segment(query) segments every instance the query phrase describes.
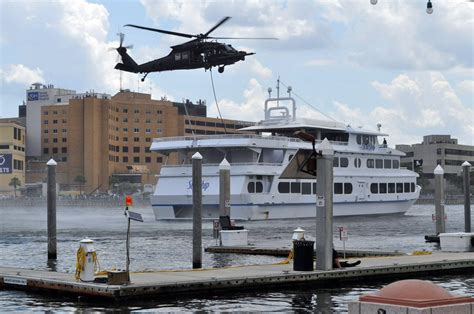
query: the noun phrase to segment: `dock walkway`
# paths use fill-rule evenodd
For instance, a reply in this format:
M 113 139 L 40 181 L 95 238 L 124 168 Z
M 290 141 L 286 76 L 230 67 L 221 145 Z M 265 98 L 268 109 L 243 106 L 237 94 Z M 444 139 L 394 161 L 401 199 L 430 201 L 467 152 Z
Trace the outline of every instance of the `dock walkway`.
M 323 271 L 293 271 L 292 263 L 284 264 L 245 266 L 214 269 L 146 272 L 130 273 L 131 284 L 125 285 L 109 285 L 102 283 L 90 283 L 75 281 L 73 273 L 63 273 L 6 267 L 0 267 L 0 289 L 18 289 L 38 291 L 54 291 L 61 293 L 119 300 L 149 296 L 157 297 L 181 293 L 187 295 L 239 289 L 239 291 L 288 285 L 295 288 L 295 284 L 310 284 L 314 286 L 345 281 L 359 282 L 373 280 L 379 280 L 385 277 L 399 278 L 408 277 L 414 277 L 433 273 L 440 275 L 450 272 L 474 272 L 474 252 L 456 253 L 435 252 L 431 255 L 374 257 L 363 258 L 360 266 L 352 268 Z

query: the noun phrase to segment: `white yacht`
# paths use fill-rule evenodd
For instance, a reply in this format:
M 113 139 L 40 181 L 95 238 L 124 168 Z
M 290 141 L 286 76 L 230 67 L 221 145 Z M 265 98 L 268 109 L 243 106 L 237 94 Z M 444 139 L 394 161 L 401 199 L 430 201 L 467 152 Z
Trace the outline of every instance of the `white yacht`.
M 312 145 L 295 137 L 294 133 L 301 130 L 316 137 L 316 149 L 325 137 L 329 140 L 334 149 L 334 187 L 333 214 L 339 216 L 405 213 L 418 198 L 421 189 L 416 183 L 417 173 L 400 167 L 400 158 L 404 153 L 388 147 L 385 141 L 380 142 L 381 138 L 388 135 L 377 131 L 357 128 L 327 119 L 312 119 L 308 117 L 296 118 L 296 103 L 292 97 L 270 98 L 265 101 L 265 118 L 254 126 L 247 127 L 242 129 L 253 133 L 243 134 L 186 136 L 154 139 L 150 150 L 169 156 L 174 153 L 178 155 L 179 164 L 167 164 L 168 157 L 162 167 L 152 200 L 152 206 L 157 220 L 165 219 L 192 219 L 192 177 L 191 156 L 197 151 L 203 156 L 202 181 L 203 205 L 203 219 L 216 219 L 219 215 L 219 165 L 225 157 L 231 166 L 231 219 L 254 220 L 304 218 L 316 217 L 316 179 L 281 179 L 279 176 L 299 149 L 312 149 Z

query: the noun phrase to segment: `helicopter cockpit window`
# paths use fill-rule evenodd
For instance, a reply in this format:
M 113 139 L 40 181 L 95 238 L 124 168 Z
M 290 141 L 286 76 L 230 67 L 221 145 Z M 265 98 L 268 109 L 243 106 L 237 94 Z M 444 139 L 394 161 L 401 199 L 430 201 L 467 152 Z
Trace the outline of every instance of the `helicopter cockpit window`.
M 177 61 L 181 60 L 181 53 L 175 53 L 175 61 Z
M 189 52 L 185 51 L 187 52 L 182 52 L 182 58 L 183 60 L 187 60 L 189 57 Z

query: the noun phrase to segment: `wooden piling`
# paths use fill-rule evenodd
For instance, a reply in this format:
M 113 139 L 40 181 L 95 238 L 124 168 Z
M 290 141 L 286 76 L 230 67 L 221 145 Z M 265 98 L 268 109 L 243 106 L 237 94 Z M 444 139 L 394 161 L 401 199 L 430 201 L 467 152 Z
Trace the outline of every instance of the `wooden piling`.
M 469 162 L 465 161 L 462 165 L 463 173 L 463 184 L 464 198 L 465 232 L 470 234 L 471 230 L 471 221 L 470 200 L 470 172 L 469 174 L 471 164 Z
M 57 164 L 54 159 L 51 158 L 47 163 L 47 225 L 48 233 L 48 259 L 57 259 L 57 248 L 56 225 L 56 168 Z
M 202 268 L 202 155 L 197 152 L 192 156 L 192 168 L 193 200 L 193 237 L 192 241 L 193 245 L 192 260 L 193 269 Z
M 334 151 L 331 145 L 327 139 L 324 139 L 322 143 L 319 146 L 318 150 L 321 154 L 317 159 L 317 179 L 316 202 L 316 270 L 328 270 L 332 269 L 332 257 L 333 241 L 332 237 L 333 233 L 333 159 Z
M 219 165 L 219 212 L 220 216 L 230 216 L 230 165 L 225 157 Z
M 445 203 L 444 194 L 444 172 L 443 168 L 438 164 L 434 171 L 435 179 L 435 206 L 436 228 L 436 234 L 445 233 L 445 214 L 444 207 Z

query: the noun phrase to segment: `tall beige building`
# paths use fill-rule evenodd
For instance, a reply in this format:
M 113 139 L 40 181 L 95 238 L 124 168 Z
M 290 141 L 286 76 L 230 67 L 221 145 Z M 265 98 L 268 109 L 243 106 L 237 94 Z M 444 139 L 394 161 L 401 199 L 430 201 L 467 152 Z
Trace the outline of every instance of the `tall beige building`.
M 15 178 L 19 179 L 20 186 L 17 187 L 17 189 L 24 187 L 25 183 L 25 120 L 21 118 L 5 118 L 0 120 L 0 194 L 6 195 L 4 194 L 10 195 L 14 194 L 14 187 L 10 185 L 11 180 Z
M 206 117 L 206 106 L 201 103 L 175 103 L 165 100 L 152 100 L 151 95 L 124 91 L 110 98 L 97 97 L 93 95 L 72 97 L 67 105 L 59 105 L 41 106 L 41 158 L 37 161 L 29 161 L 28 181 L 33 182 L 43 181 L 45 176 L 44 162 L 51 157 L 58 161 L 57 180 L 63 190 L 78 188 L 77 176 L 83 176 L 86 180 L 83 191 L 90 193 L 98 190 L 102 192 L 109 190 L 110 177 L 114 177 L 122 181 L 145 184 L 155 184 L 164 157 L 149 150 L 153 138 L 200 134 L 212 134 L 237 133 L 238 129 L 252 124 L 248 122 L 210 118 Z

